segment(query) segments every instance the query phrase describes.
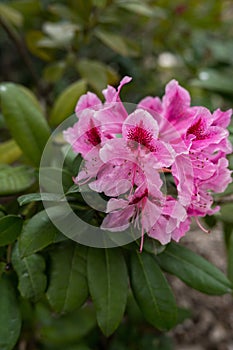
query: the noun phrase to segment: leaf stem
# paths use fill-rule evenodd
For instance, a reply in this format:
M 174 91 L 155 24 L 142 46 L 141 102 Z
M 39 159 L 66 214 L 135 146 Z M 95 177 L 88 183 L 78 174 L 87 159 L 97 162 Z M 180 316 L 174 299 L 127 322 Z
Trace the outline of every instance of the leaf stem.
M 11 262 L 12 247 L 12 244 L 9 244 L 7 248 L 7 264 L 10 264 Z

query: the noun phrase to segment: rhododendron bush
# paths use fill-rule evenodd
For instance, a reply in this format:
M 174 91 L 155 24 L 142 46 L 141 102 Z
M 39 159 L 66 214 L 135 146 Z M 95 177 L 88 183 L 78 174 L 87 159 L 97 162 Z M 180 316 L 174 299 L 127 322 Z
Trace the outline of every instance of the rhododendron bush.
M 184 311 L 179 308 L 164 272 L 175 275 L 189 286 L 209 295 L 220 295 L 232 292 L 232 283 L 217 267 L 182 245 L 182 237 L 188 234 L 191 239 L 193 233 L 189 233 L 191 223 L 196 223 L 199 231 L 205 235 L 210 231 L 208 220 L 214 215 L 216 221 L 222 198 L 227 195 L 227 187 L 231 182 L 231 172 L 228 168 L 228 156 L 231 152 L 228 128 L 232 110 L 222 111 L 218 109 L 212 113 L 205 107 L 191 106 L 189 93 L 174 80 L 168 83 L 163 97 L 145 97 L 137 104 L 122 103 L 120 95 L 122 87 L 132 80 L 126 76 L 116 88 L 109 86 L 103 91 L 104 101 L 92 92 L 87 92 L 78 99 L 74 115 L 64 121 L 49 138 L 49 127 L 35 101 L 18 85 L 4 82 L 0 87 L 2 111 L 10 131 L 28 161 L 27 165 L 2 165 L 1 176 L 2 195 L 5 199 L 1 208 L 0 228 L 1 262 L 1 290 L 0 307 L 6 320 L 6 327 L 0 333 L 9 334 L 8 343 L 14 345 L 25 326 L 21 308 L 25 305 L 40 327 L 40 333 L 36 339 L 47 344 L 55 344 L 54 336 L 63 339 L 59 329 L 64 324 L 70 328 L 72 342 L 77 342 L 76 327 L 85 321 L 83 336 L 96 332 L 96 324 L 107 338 L 126 322 L 134 322 L 131 307 L 139 309 L 142 320 L 161 332 L 167 331 L 183 320 Z M 222 214 L 225 224 L 228 217 L 229 204 L 225 204 Z M 38 192 L 38 174 L 29 163 L 37 167 L 40 162 L 39 175 L 40 192 Z M 54 311 L 58 322 L 54 327 Z M 27 139 L 28 131 L 33 135 L 31 139 Z M 18 202 L 11 201 L 12 195 Z M 202 222 L 207 214 L 208 221 Z M 24 118 L 24 124 L 17 123 Z M 37 306 L 32 309 L 32 302 Z M 214 227 L 211 234 L 215 235 Z M 13 349 L 9 346 L 3 349 Z
M 173 350 L 173 341 L 179 343 L 176 349 L 187 347 L 180 343 L 183 332 L 188 340 L 190 329 L 182 326 L 187 318 L 193 319 L 195 328 L 202 327 L 204 321 L 196 323 L 195 318 L 201 306 L 192 314 L 187 301 L 203 292 L 207 308 L 212 302 L 211 295 L 222 301 L 233 289 L 233 191 L 232 174 L 233 166 L 232 75 L 233 61 L 231 7 L 230 1 L 197 0 L 192 2 L 143 0 L 107 0 L 65 1 L 11 0 L 0 3 L 0 46 L 2 57 L 0 92 L 0 350 Z M 211 260 L 209 245 L 217 240 L 217 247 L 225 247 L 225 256 Z M 207 348 L 219 347 L 210 343 Z M 207 327 L 215 334 L 215 328 Z

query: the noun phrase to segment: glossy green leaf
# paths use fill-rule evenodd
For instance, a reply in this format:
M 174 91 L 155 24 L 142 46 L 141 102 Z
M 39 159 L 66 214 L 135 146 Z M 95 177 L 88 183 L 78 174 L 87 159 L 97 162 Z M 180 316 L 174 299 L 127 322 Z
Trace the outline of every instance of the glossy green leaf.
M 17 160 L 21 155 L 22 153 L 21 149 L 19 147 L 14 140 L 9 140 L 0 144 L 0 163 L 10 164 Z
M 2 83 L 0 86 L 0 94 L 2 111 L 7 125 L 10 131 L 12 136 L 20 147 L 25 155 L 29 158 L 34 165 L 39 165 L 42 153 L 45 145 L 50 135 L 50 131 L 47 123 L 41 112 L 32 101 L 30 97 L 19 88 L 16 84 L 10 83 Z
M 81 22 L 85 23 L 86 22 L 89 20 L 92 8 L 92 0 L 86 0 L 85 2 L 83 1 L 70 0 L 71 8 L 78 16 Z
M 51 264 L 50 269 L 49 286 L 46 294 L 50 304 L 55 311 L 61 313 L 69 312 L 81 306 L 86 300 L 88 296 L 88 289 L 86 275 L 86 262 L 87 248 L 76 244 L 76 243 L 72 241 L 60 245 L 50 253 Z
M 41 326 L 40 329 L 41 340 L 43 344 L 48 345 L 50 350 L 50 345 L 55 347 L 51 349 L 58 350 L 59 349 L 64 350 L 68 350 L 70 346 L 79 343 L 83 337 L 87 336 L 90 331 L 96 326 L 96 319 L 94 310 L 92 305 L 86 305 L 80 309 L 74 311 L 64 315 L 53 314 L 46 308 L 42 304 L 37 304 L 36 309 L 37 318 L 39 321 Z
M 23 17 L 21 13 L 12 7 L 2 3 L 0 5 L 0 17 L 14 25 L 18 27 L 22 26 L 23 22 Z
M 62 78 L 63 73 L 65 72 L 66 66 L 65 62 L 61 61 L 59 62 L 51 63 L 51 64 L 46 66 L 43 72 L 43 76 L 45 80 L 51 83 L 53 83 L 57 81 Z
M 1 167 L 0 168 L 0 196 L 3 196 L 15 194 L 22 192 L 31 187 L 34 182 L 35 184 L 35 178 L 33 169 L 30 168 L 25 166 L 21 166 L 13 167 L 6 165 Z
M 17 200 L 20 206 L 22 206 L 28 204 L 32 202 L 43 201 L 52 201 L 52 202 L 61 200 L 61 195 L 59 195 L 51 193 L 31 193 L 29 194 L 23 195 L 17 198 Z
M 206 70 L 199 73 L 199 76 L 200 80 L 193 80 L 192 83 L 195 86 L 203 88 L 211 91 L 215 91 L 221 93 L 233 94 L 232 76 L 231 71 L 227 73 L 223 71 L 223 72 L 211 69 L 206 69 Z
M 156 255 L 157 255 L 163 252 L 166 248 L 166 246 L 160 244 L 160 242 L 155 240 L 155 239 L 147 237 L 145 237 L 144 245 L 143 246 L 143 250 L 151 254 Z M 140 246 L 140 242 L 138 240 L 137 242 L 138 246 Z
M 174 297 L 170 287 L 153 257 L 147 253 L 135 252 L 131 254 L 131 285 L 136 300 L 146 320 L 158 329 L 165 330 L 169 329 L 176 324 L 177 313 L 177 309 Z
M 41 105 L 35 94 L 28 88 L 22 85 L 17 85 L 17 88 L 21 90 L 27 97 L 36 108 L 37 109 L 41 111 L 42 114 L 43 112 L 43 110 Z
M 64 120 L 73 114 L 74 114 L 75 110 L 75 106 L 80 96 L 85 93 L 87 88 L 86 86 L 86 82 L 83 80 L 78 80 L 78 81 L 70 85 L 60 94 L 56 100 L 54 105 L 50 113 L 50 124 L 53 125 L 58 125 Z
M 49 11 L 53 14 L 62 18 L 66 20 L 71 21 L 77 23 L 79 19 L 77 13 L 73 11 L 72 10 L 68 5 L 63 4 L 56 2 L 58 3 L 51 3 L 49 7 Z
M 23 221 L 19 216 L 13 215 L 9 215 L 1 218 L 0 219 L 0 246 L 2 246 L 13 243 L 19 235 L 21 231 L 23 223 Z
M 121 0 L 117 2 L 119 7 L 123 7 L 122 8 L 134 13 L 138 15 L 149 17 L 156 17 L 163 18 L 165 17 L 165 13 L 164 12 L 161 8 L 157 7 L 150 7 L 148 4 L 144 3 L 141 1 L 134 0 L 125 2 Z
M 17 1 L 19 0 L 14 0 L 10 2 L 12 8 L 13 8 L 20 12 L 27 20 L 30 15 L 32 19 L 33 18 L 32 16 L 39 15 L 43 5 L 40 0 L 23 0 Z
M 100 91 L 106 86 L 107 82 L 107 73 L 104 65 L 101 63 L 97 61 L 87 60 L 80 60 L 77 64 L 77 69 L 82 78 L 86 80 L 92 87 L 98 91 Z
M 17 274 L 19 282 L 18 284 L 18 288 L 23 298 L 30 299 L 34 301 L 38 301 L 42 296 L 45 291 L 47 283 L 46 277 L 44 273 L 45 267 L 45 262 L 42 256 L 35 254 L 28 257 L 22 259 L 19 253 L 18 244 L 16 244 L 13 250 L 12 255 L 12 263 L 15 270 Z
M 88 282 L 91 296 L 95 306 L 97 317 L 97 321 L 99 326 L 105 335 L 108 336 L 112 334 L 117 328 L 123 317 L 126 305 L 128 290 L 128 281 L 126 265 L 120 249 L 103 249 L 89 248 L 88 257 Z
M 20 334 L 21 324 L 21 317 L 19 307 L 16 298 L 14 289 L 10 282 L 6 276 L 2 276 L 0 280 L 0 292 L 1 290 L 0 299 L 0 350 L 12 350 L 16 343 Z
M 223 223 L 223 227 L 225 242 L 226 246 L 227 260 L 227 274 L 229 279 L 233 284 L 233 223 L 229 224 L 230 223 Z
M 118 76 L 114 70 L 101 62 L 95 60 L 81 59 L 77 64 L 77 69 L 82 78 L 86 80 L 88 84 L 92 86 L 96 91 L 100 93 L 106 86 L 108 83 L 114 85 L 118 80 Z
M 73 184 L 72 175 L 74 175 L 67 170 L 54 167 L 41 167 L 40 170 L 40 186 L 44 189 L 42 190 L 46 192 L 55 193 L 62 192 L 62 188 L 64 189 L 64 193 L 66 193 Z
M 231 292 L 232 286 L 230 282 L 224 274 L 216 267 L 207 260 L 181 245 L 172 243 L 167 246 L 165 251 L 161 254 L 157 256 L 158 261 L 161 267 L 166 271 L 174 275 L 175 275 L 188 285 L 193 288 L 198 290 L 204 293 L 212 295 L 221 295 L 226 293 Z
M 93 5 L 97 7 L 102 8 L 106 7 L 107 3 L 107 0 L 92 0 Z
M 0 279 L 1 277 L 1 276 L 5 270 L 6 263 L 4 262 L 0 262 Z
M 96 30 L 95 34 L 103 43 L 114 51 L 118 53 L 123 56 L 138 56 L 139 52 L 139 48 L 138 48 L 137 44 L 130 40 L 117 34 L 108 31 L 97 29 L 99 30 Z
M 232 216 L 233 210 L 233 203 L 226 203 L 222 205 L 221 208 L 220 215 L 221 213 L 221 220 L 223 220 L 223 221 L 228 223 L 231 224 L 233 223 L 233 214 Z
M 53 55 L 52 50 L 47 49 L 49 48 L 44 48 L 39 46 L 39 42 L 45 38 L 46 38 L 44 34 L 41 31 L 37 30 L 31 30 L 26 33 L 26 39 L 27 47 L 32 54 L 40 58 L 45 61 L 52 61 L 53 59 Z
M 28 256 L 41 250 L 57 240 L 60 235 L 60 231 L 53 225 L 48 216 L 45 210 L 40 212 L 35 215 L 27 222 L 23 228 L 22 233 L 19 239 L 19 246 L 20 256 L 24 257 Z

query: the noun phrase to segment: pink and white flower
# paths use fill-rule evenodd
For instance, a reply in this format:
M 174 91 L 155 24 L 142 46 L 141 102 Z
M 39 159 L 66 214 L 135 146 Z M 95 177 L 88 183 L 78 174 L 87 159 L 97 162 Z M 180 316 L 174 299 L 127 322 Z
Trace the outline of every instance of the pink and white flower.
M 140 229 L 142 238 L 141 245 L 142 250 L 144 232 L 153 238 L 159 240 L 162 244 L 166 244 L 172 240 L 178 241 L 189 230 L 191 218 L 195 217 L 200 227 L 205 231 L 199 222 L 197 218 L 215 213 L 220 207 L 213 207 L 213 192 L 222 192 L 232 180 L 226 157 L 232 150 L 228 137 L 227 127 L 230 122 L 231 110 L 224 112 L 218 109 L 213 114 L 206 108 L 199 106 L 192 107 L 189 93 L 174 80 L 167 84 L 163 98 L 149 96 L 140 101 L 135 111 L 129 114 L 120 98 L 120 91 L 123 86 L 131 81 L 131 77 L 124 77 L 117 88 L 109 86 L 103 92 L 105 99 L 103 103 L 96 95 L 90 92 L 80 98 L 76 107 L 76 112 L 78 120 L 73 127 L 64 132 L 64 137 L 72 146 L 74 152 L 81 154 L 84 160 L 84 166 L 78 174 L 74 181 L 80 185 L 87 182 L 93 191 L 103 193 L 109 197 L 106 208 L 106 215 L 100 228 L 113 232 L 123 231 L 131 225 Z M 167 193 L 162 178 L 172 182 L 176 193 Z

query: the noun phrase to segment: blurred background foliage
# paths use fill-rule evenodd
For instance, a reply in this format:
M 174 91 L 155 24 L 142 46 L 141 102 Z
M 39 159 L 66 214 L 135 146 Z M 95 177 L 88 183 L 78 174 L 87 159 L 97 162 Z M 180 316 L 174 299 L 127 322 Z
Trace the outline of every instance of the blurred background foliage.
M 109 84 L 116 85 L 125 74 L 133 77 L 133 83 L 125 87 L 122 94 L 122 101 L 135 103 L 147 95 L 163 95 L 165 84 L 174 77 L 191 92 L 193 104 L 201 104 L 213 110 L 218 107 L 225 109 L 232 107 L 233 87 L 233 5 L 231 0 L 214 1 L 210 0 L 171 1 L 167 0 L 84 0 L 41 0 L 0 0 L 0 19 L 1 81 L 7 81 L 19 84 L 21 93 L 27 96 L 36 108 L 39 121 L 41 114 L 45 115 L 51 128 L 55 127 L 73 113 L 78 97 L 90 89 L 102 97 L 101 91 Z M 35 306 L 25 298 L 20 297 L 20 308 L 23 321 L 22 333 L 16 349 L 78 350 L 99 349 L 122 350 L 126 349 L 139 350 L 157 349 L 166 350 L 172 349 L 172 340 L 146 323 L 131 294 L 127 304 L 127 317 L 112 338 L 107 339 L 98 332 L 96 325 L 96 318 L 91 305 L 86 305 L 83 309 L 60 316 L 51 311 L 44 299 Z M 13 173 L 11 168 L 4 165 L 4 176 L 0 174 L 0 193 L 3 198 L 0 214 L 5 219 L 6 213 L 10 214 L 4 224 L 9 226 L 12 221 L 17 229 L 11 230 L 11 238 L 1 238 L 0 258 L 10 255 L 9 249 L 4 253 L 4 245 L 14 242 L 22 227 L 22 220 L 14 216 L 18 211 L 18 205 L 14 198 L 3 196 L 35 191 L 35 173 L 25 165 L 20 165 Z M 0 163 L 11 164 L 21 159 L 23 151 L 33 166 L 38 166 L 40 151 L 36 160 L 31 154 L 22 131 L 22 148 L 19 138 L 5 122 L 1 113 L 0 118 Z M 233 250 L 232 227 L 232 203 L 223 204 L 222 215 L 226 240 L 229 244 L 229 278 L 233 281 L 233 264 L 230 256 Z M 12 320 L 16 321 L 20 318 L 13 294 L 12 299 L 6 307 L 11 306 Z M 3 307 L 6 296 L 4 290 L 11 296 L 11 287 L 3 280 L 0 293 Z M 40 140 L 40 150 L 48 137 L 48 127 L 41 121 L 36 128 L 41 128 L 44 140 Z M 16 247 L 14 253 L 14 264 L 17 271 L 21 269 Z M 179 310 L 178 318 L 180 322 L 190 315 L 186 310 Z M 0 267 L 0 275 L 10 267 L 1 258 Z M 33 216 L 35 208 L 30 206 L 20 214 Z M 18 338 L 13 337 L 3 349 L 10 350 Z M 211 227 L 216 224 L 217 217 L 206 220 Z M 7 180 L 10 175 L 12 180 L 10 191 Z M 4 325 L 4 313 L 0 317 L 0 323 Z M 232 195 L 232 185 L 225 194 Z M 14 87 L 10 86 L 12 96 L 14 101 Z M 11 321 L 13 332 L 19 332 Z M 43 289 L 44 281 L 36 282 Z M 42 206 L 38 203 L 37 211 L 42 211 Z M 233 159 L 230 155 L 230 164 L 233 169 Z M 217 199 L 221 205 L 222 198 L 220 194 Z M 17 142 L 10 138 L 9 130 Z M 40 277 L 43 269 L 42 263 L 39 273 Z M 229 130 L 233 133 L 233 124 Z M 28 294 L 26 284 L 24 292 Z
M 233 10 L 231 1 L 182 1 L 156 0 L 141 1 L 133 0 L 90 0 L 84 1 L 78 0 L 58 1 L 20 0 L 12 1 L 2 0 L 0 6 L 2 28 L 0 42 L 2 57 L 1 80 L 18 82 L 31 88 L 38 94 L 49 114 L 50 108 L 57 96 L 72 83 L 82 79 L 80 90 L 93 90 L 99 94 L 106 84 L 116 84 L 121 76 L 132 75 L 134 79 L 132 86 L 124 89 L 131 102 L 136 102 L 147 94 L 157 95 L 162 94 L 166 82 L 174 78 L 190 89 L 193 97 L 193 103 L 202 103 L 212 108 L 221 105 L 228 107 L 233 93 L 232 77 L 233 51 L 232 33 L 233 29 L 232 22 Z

